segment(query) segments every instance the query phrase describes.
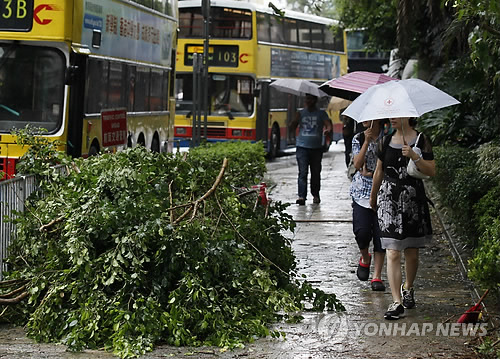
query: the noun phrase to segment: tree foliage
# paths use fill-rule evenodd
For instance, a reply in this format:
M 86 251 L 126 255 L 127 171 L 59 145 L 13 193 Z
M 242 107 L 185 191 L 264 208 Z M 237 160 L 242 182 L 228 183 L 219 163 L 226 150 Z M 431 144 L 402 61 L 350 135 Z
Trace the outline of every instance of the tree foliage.
M 293 10 L 310 14 L 337 19 L 336 2 L 329 0 L 312 0 L 314 1 L 306 0 L 290 0 L 287 5 Z
M 241 188 L 258 182 L 265 171 L 264 152 L 261 144 L 229 143 L 195 150 L 187 156 L 153 153 L 140 147 L 113 154 L 105 154 L 68 164 L 69 175 L 62 175 L 50 168 L 43 168 L 39 175 L 39 189 L 28 201 L 25 212 L 16 219 L 17 231 L 15 241 L 10 245 L 9 271 L 5 273 L 4 292 L 25 291 L 29 300 L 8 308 L 2 317 L 26 326 L 29 337 L 44 342 L 62 342 L 71 350 L 78 351 L 87 348 L 105 348 L 122 357 L 134 357 L 151 350 L 156 343 L 162 342 L 173 345 L 213 345 L 233 348 L 261 336 L 281 334 L 268 330 L 269 324 L 280 318 L 277 313 L 294 313 L 303 309 L 306 300 L 312 302 L 316 310 L 343 309 L 334 294 L 327 294 L 296 278 L 296 264 L 290 241 L 281 233 L 295 229 L 293 220 L 284 210 L 287 206 L 277 201 L 262 207 L 255 192 Z M 31 162 L 32 152 L 24 160 Z
M 372 1 L 368 0 L 336 0 L 338 14 L 341 24 L 345 28 L 365 29 L 368 36 L 367 48 L 375 51 L 391 49 L 395 47 L 396 39 L 396 0 L 376 0 Z

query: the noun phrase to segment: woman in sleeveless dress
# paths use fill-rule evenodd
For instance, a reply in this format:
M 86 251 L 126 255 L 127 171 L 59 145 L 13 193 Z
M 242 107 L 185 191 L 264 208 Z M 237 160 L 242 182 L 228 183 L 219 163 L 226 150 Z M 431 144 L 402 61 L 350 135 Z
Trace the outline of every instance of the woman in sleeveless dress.
M 432 237 L 430 214 L 424 187 L 422 180 L 409 176 L 406 169 L 409 159 L 414 160 L 417 167 L 422 173 L 431 176 L 435 176 L 435 164 L 430 140 L 424 135 L 418 136 L 418 132 L 411 126 L 409 118 L 390 118 L 391 125 L 395 130 L 393 134 L 385 136 L 378 144 L 377 165 L 373 178 L 373 184 L 370 199 L 370 204 L 377 212 L 381 235 L 382 247 L 386 249 L 387 267 L 387 274 L 391 289 L 393 301 L 385 314 L 385 319 L 398 319 L 404 315 L 404 308 L 410 309 L 415 306 L 413 283 L 417 273 L 419 249 L 429 243 Z M 401 251 L 405 254 L 405 282 L 402 286 Z M 421 151 L 421 156 L 413 149 L 416 145 Z M 415 144 L 418 137 L 419 143 Z

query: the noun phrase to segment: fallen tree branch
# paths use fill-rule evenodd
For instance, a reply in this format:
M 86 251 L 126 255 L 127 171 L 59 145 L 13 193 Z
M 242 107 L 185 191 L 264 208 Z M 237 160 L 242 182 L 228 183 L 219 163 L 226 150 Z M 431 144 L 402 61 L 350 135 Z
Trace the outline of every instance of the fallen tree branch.
M 226 169 L 227 167 L 228 159 L 224 157 L 223 164 L 217 177 L 214 183 L 210 189 L 201 197 L 195 201 L 188 204 L 183 205 L 179 206 L 175 206 L 178 208 L 182 206 L 183 207 L 189 206 L 189 208 L 178 218 L 174 221 L 174 225 L 179 223 L 183 219 L 193 210 L 193 213 L 190 220 L 192 220 L 196 214 L 199 204 L 215 192 L 216 189 L 221 182 Z M 176 207 L 172 207 L 166 210 L 169 211 Z
M 221 212 L 229 223 L 238 236 L 249 245 L 265 260 L 281 272 L 287 276 L 289 276 L 289 274 L 268 258 L 252 243 L 241 234 L 236 227 L 229 217 L 224 211 L 218 199 L 216 197 Z
M 1 298 L 8 298 L 18 294 L 26 290 L 26 285 L 24 285 L 20 287 L 11 291 L 11 292 L 5 294 L 1 294 L 0 297 Z
M 61 217 L 56 218 L 50 222 L 41 226 L 39 229 L 40 232 L 45 231 L 52 226 L 57 223 L 62 221 L 65 217 L 64 215 L 60 216 Z
M 5 305 L 16 304 L 20 302 L 28 296 L 30 294 L 27 292 L 22 292 L 21 294 L 16 297 L 7 299 L 0 298 L 0 305 Z
M 9 280 L 1 281 L 0 284 L 0 288 L 8 287 L 14 284 L 25 284 L 29 282 L 29 280 L 23 279 L 11 279 L 13 280 Z
M 169 194 L 170 206 L 172 207 L 173 202 L 173 198 L 172 189 L 173 179 L 169 184 Z M 174 221 L 174 212 L 172 208 L 170 211 L 170 223 L 172 224 Z

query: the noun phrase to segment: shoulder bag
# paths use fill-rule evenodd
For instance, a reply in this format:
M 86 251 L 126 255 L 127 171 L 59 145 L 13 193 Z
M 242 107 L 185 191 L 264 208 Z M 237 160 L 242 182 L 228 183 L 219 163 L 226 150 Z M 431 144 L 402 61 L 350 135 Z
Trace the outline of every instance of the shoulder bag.
M 415 163 L 412 159 L 410 159 L 407 166 L 407 173 L 411 176 L 415 178 L 422 179 L 428 179 L 431 177 L 429 176 L 424 174 L 420 171 Z M 420 132 L 416 140 L 415 145 L 412 150 L 420 156 L 418 157 L 422 157 L 421 149 L 418 146 L 419 141 L 421 133 Z

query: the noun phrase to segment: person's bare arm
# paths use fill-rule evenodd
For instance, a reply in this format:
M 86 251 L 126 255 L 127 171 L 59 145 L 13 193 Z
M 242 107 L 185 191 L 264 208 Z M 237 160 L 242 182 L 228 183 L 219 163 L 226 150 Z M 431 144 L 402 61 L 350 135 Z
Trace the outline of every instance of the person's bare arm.
M 290 128 L 293 130 L 291 131 L 295 131 L 299 123 L 300 119 L 300 113 L 298 112 L 296 112 L 296 114 L 295 118 L 291 121 L 290 126 Z
M 369 143 L 373 141 L 372 136 L 372 130 L 373 129 L 369 128 L 364 131 L 364 135 L 365 139 L 362 146 L 361 147 L 360 152 L 353 157 L 353 163 L 356 169 L 362 172 L 363 167 L 365 163 L 365 157 L 367 149 L 368 149 Z M 362 174 L 366 176 L 367 175 L 362 173 Z
M 370 205 L 375 212 L 377 209 L 377 201 L 378 193 L 383 179 L 384 173 L 382 160 L 378 159 L 375 171 L 373 175 L 373 180 L 371 192 L 370 197 Z
M 324 133 L 325 132 L 331 132 L 333 129 L 332 121 L 329 119 L 325 119 L 323 122 Z

